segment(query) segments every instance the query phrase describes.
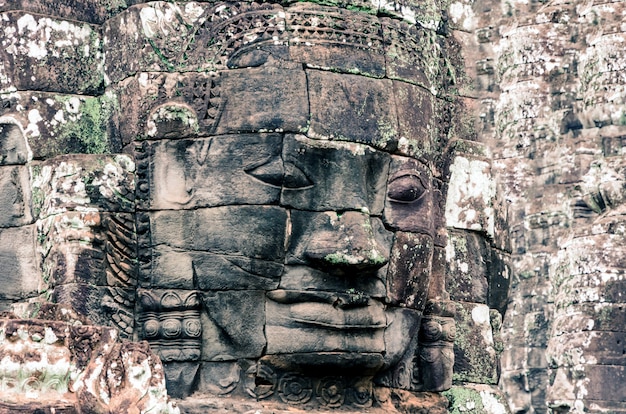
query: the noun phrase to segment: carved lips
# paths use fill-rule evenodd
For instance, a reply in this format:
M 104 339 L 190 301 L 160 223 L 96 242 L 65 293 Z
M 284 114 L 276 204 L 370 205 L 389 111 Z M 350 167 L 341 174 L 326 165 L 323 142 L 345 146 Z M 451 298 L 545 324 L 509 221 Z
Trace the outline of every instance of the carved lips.
M 275 319 L 288 324 L 293 323 L 300 324 L 304 326 L 332 329 L 381 329 L 386 327 L 386 318 L 383 304 L 360 293 L 304 292 L 277 290 L 267 293 L 268 298 L 278 304 L 277 309 L 279 313 Z

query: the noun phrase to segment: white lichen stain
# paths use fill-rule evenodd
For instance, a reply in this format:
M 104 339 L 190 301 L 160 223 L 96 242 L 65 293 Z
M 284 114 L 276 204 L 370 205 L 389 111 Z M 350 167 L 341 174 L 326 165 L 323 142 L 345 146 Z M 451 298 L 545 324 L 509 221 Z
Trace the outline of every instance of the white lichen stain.
M 145 73 L 141 73 L 138 77 L 137 80 L 140 86 L 144 87 L 144 88 L 148 87 L 148 82 L 149 78 L 147 73 L 143 72 Z
M 151 7 L 143 7 L 140 12 L 141 23 L 144 35 L 150 39 L 164 36 L 166 37 L 184 31 L 184 27 L 181 23 L 184 19 L 180 8 L 175 4 L 164 3 L 164 4 L 156 3 Z
M 369 0 L 375 10 L 383 10 L 391 12 L 399 13 L 402 18 L 406 21 L 411 24 L 416 24 L 418 20 L 415 10 L 408 6 L 403 5 L 399 2 L 390 1 L 384 0 Z M 437 28 L 438 24 L 433 21 L 421 19 L 419 23 L 423 26 L 430 29 Z
M 46 58 L 51 50 L 52 55 L 56 57 L 63 56 L 64 50 L 71 50 L 71 54 L 75 54 L 74 48 L 79 45 L 89 44 L 89 37 L 92 32 L 91 28 L 87 25 L 78 26 L 76 24 L 61 20 L 46 18 L 41 18 L 35 19 L 34 15 L 26 14 L 17 20 L 17 32 L 19 36 L 9 45 L 4 45 L 7 52 L 11 54 L 23 54 L 35 59 L 40 60 Z
M 480 391 L 480 394 L 484 410 L 488 414 L 507 414 L 508 412 L 507 407 L 498 400 L 495 396 L 490 393 L 486 391 Z
M 26 135 L 29 135 L 33 137 L 39 136 L 40 134 L 38 123 L 44 120 L 37 109 L 33 109 L 29 111 L 28 116 L 29 123 L 27 127 L 24 131 Z
M 495 351 L 493 347 L 494 343 L 493 337 L 493 333 L 490 321 L 489 308 L 487 305 L 477 305 L 472 309 L 471 314 L 473 322 L 477 325 L 477 329 L 480 329 L 481 334 L 483 338 L 486 347 L 485 351 L 491 354 L 495 354 Z
M 52 344 L 58 341 L 58 338 L 54 333 L 50 327 L 46 327 L 44 337 L 44 342 L 47 344 Z
M 474 29 L 474 23 L 476 20 L 472 7 L 472 4 L 468 4 L 460 2 L 453 2 L 449 7 L 449 14 L 452 21 L 455 25 L 459 25 L 461 22 L 460 28 L 466 31 L 470 31 Z
M 446 222 L 447 226 L 485 232 L 493 238 L 495 234 L 495 212 L 493 206 L 493 202 L 496 195 L 495 183 L 491 175 L 489 162 L 479 160 L 471 160 L 461 156 L 456 156 L 452 166 L 445 213 Z
M 65 102 L 65 107 L 67 112 L 74 114 L 78 114 L 80 110 L 80 106 L 81 102 L 79 98 L 77 97 L 72 97 L 66 101 Z
M 187 17 L 192 21 L 196 21 L 202 17 L 205 12 L 205 8 L 201 7 L 198 3 L 192 2 L 190 2 L 185 5 L 184 12 L 186 16 Z

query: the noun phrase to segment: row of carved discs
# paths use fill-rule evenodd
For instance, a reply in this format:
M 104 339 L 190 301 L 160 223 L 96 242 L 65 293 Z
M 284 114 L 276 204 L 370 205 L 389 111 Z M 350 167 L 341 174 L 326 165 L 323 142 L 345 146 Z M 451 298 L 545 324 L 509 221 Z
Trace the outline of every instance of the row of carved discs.
M 198 312 L 190 311 L 185 312 L 169 312 L 164 315 L 149 314 L 144 314 L 143 330 L 144 338 L 149 340 L 160 337 L 167 339 L 184 338 L 199 338 L 201 334 L 202 330 Z
M 283 402 L 290 404 L 304 404 L 310 402 L 314 396 L 320 404 L 333 408 L 348 404 L 364 408 L 372 405 L 372 387 L 369 381 L 358 382 L 348 386 L 342 378 L 334 377 L 325 377 L 318 380 L 314 380 L 296 373 L 286 373 L 277 380 L 277 376 L 269 367 L 261 367 L 257 377 L 250 377 L 245 390 L 252 396 L 259 399 L 269 398 L 276 393 Z M 261 377 L 264 381 L 257 381 Z

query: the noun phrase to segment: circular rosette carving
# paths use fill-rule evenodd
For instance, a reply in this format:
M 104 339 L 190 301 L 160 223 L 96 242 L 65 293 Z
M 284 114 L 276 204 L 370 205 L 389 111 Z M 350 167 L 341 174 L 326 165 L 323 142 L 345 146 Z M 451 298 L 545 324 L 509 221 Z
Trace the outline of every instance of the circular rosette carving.
M 179 337 L 182 331 L 182 325 L 180 320 L 171 318 L 163 320 L 161 324 L 161 328 L 162 334 L 164 338 L 173 339 Z
M 252 397 L 259 399 L 264 399 L 269 397 L 274 393 L 277 380 L 277 376 L 271 368 L 267 366 L 261 366 L 257 368 L 256 366 L 251 366 L 246 372 L 246 377 L 244 386 L 247 393 Z
M 183 322 L 183 331 L 185 336 L 191 338 L 197 338 L 201 336 L 202 328 L 201 324 L 199 319 L 185 319 Z
M 155 338 L 158 336 L 160 329 L 160 325 L 158 319 L 154 318 L 144 320 L 143 327 L 144 339 L 148 339 Z
M 360 381 L 354 384 L 349 393 L 352 404 L 358 407 L 362 408 L 366 408 L 372 406 L 372 386 L 371 382 L 363 380 L 365 381 Z
M 345 388 L 344 384 L 340 379 L 328 377 L 321 380 L 316 389 L 317 398 L 321 404 L 331 408 L 337 408 L 344 404 L 345 396 Z
M 308 402 L 311 398 L 313 390 L 312 389 L 312 385 L 310 380 L 298 374 L 285 374 L 280 380 L 278 390 L 280 398 L 284 402 L 292 404 L 302 404 Z

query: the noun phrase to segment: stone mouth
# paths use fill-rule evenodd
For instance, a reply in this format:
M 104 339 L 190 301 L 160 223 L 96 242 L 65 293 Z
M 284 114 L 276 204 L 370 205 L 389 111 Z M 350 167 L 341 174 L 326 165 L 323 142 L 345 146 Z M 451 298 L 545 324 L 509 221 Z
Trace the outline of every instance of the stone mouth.
M 345 292 L 313 291 L 307 290 L 308 291 L 288 290 L 279 289 L 273 291 L 267 292 L 267 297 L 272 301 L 283 304 L 290 304 L 307 302 L 326 303 L 338 308 L 345 309 L 371 306 L 371 302 L 377 301 L 367 293 L 353 290 L 349 290 Z
M 267 296 L 272 301 L 278 304 L 281 310 L 281 319 L 302 326 L 330 329 L 353 330 L 368 329 L 384 329 L 388 325 L 384 306 L 381 302 L 362 293 L 343 292 L 291 291 L 277 290 L 268 292 Z

